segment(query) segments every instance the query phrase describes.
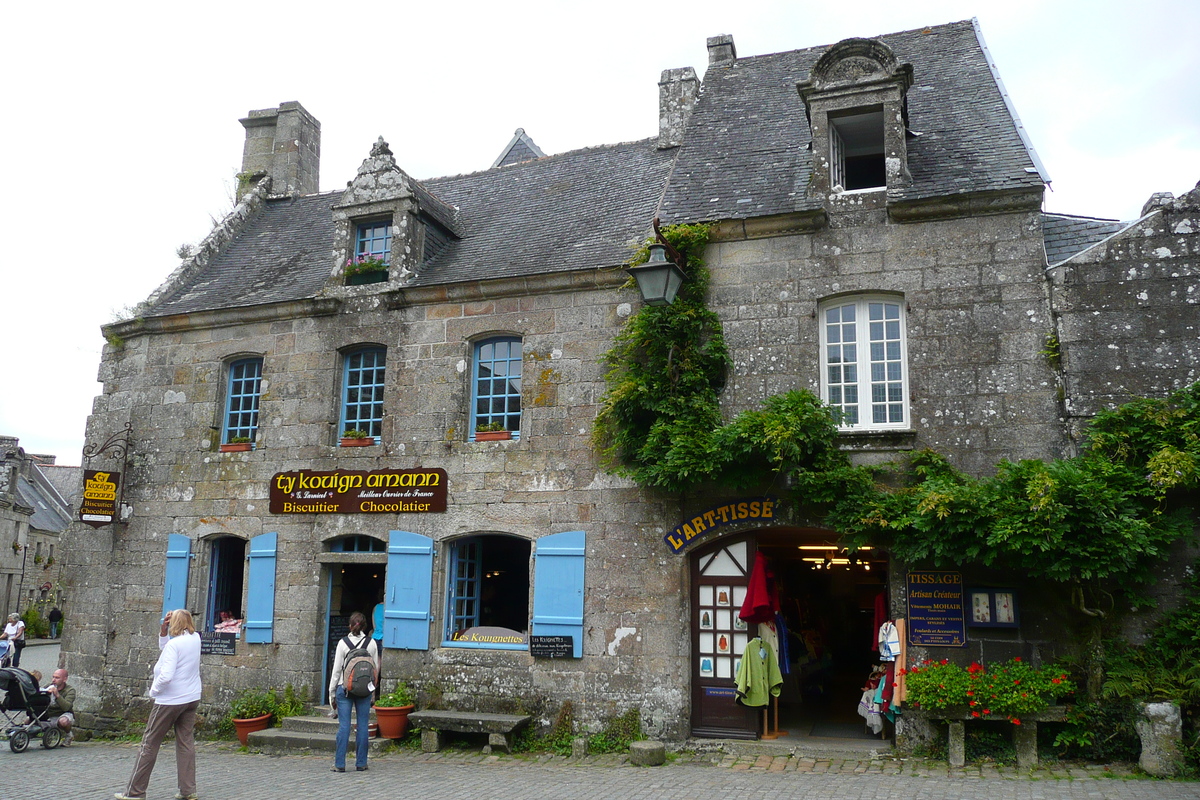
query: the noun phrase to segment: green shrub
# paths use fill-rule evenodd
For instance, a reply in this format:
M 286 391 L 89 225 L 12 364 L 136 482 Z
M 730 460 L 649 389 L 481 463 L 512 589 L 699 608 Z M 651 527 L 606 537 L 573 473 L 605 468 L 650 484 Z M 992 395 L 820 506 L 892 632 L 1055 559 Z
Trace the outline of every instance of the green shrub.
M 30 605 L 21 616 L 26 627 L 25 634 L 27 638 L 40 638 L 49 634 L 49 622 L 43 618 L 36 606 Z

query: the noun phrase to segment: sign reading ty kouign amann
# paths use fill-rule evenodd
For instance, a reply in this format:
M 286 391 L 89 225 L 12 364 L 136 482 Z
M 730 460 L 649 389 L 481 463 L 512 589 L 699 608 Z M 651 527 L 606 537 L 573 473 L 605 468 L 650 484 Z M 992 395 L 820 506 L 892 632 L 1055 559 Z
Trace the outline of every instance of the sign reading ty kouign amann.
M 301 471 L 277 473 L 270 481 L 270 512 L 274 514 L 313 513 L 421 513 L 446 512 L 448 475 L 442 468 L 417 468 L 408 470 L 351 471 L 343 470 L 329 472 Z

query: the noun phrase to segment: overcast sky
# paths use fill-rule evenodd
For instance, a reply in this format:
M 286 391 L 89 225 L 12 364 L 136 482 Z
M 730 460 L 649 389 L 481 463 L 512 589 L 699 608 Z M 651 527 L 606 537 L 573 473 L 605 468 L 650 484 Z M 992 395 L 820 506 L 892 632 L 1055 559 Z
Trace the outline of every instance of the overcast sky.
M 730 33 L 743 58 L 977 17 L 1013 102 L 1052 181 L 1047 211 L 1131 220 L 1153 191 L 1184 193 L 1200 181 L 1200 4 L 1196 0 L 940 2 L 755 2 L 454 2 L 275 2 L 133 3 L 117 2 L 10 3 L 5 8 L 2 44 L 0 241 L 5 337 L 0 353 L 0 434 L 15 435 L 28 452 L 56 454 L 62 464 L 80 464 L 85 422 L 96 393 L 102 326 L 148 296 L 176 266 L 179 245 L 198 243 L 232 204 L 233 177 L 240 167 L 244 130 L 237 121 L 250 111 L 297 99 L 322 123 L 321 191 L 343 187 L 380 134 L 389 142 L 400 166 L 419 179 L 487 169 L 520 126 L 548 155 L 592 145 L 647 138 L 657 133 L 657 81 L 663 68 L 707 66 L 706 36 Z

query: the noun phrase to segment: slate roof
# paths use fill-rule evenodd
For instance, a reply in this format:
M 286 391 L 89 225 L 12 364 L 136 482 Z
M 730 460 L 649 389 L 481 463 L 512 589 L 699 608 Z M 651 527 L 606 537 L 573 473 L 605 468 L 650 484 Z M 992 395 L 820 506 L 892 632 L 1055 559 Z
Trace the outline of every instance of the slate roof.
M 1056 214 L 1043 214 L 1043 231 L 1047 261 L 1047 265 L 1056 265 L 1069 259 L 1095 244 L 1127 227 L 1130 223 L 1106 219 L 1102 219 Z
M 655 139 L 590 148 L 472 173 L 420 181 L 413 187 L 422 209 L 458 237 L 422 268 L 412 283 L 417 286 L 622 265 L 634 243 L 644 239 L 657 209 L 666 222 L 730 219 L 783 213 L 817 206 L 803 195 L 812 170 L 808 121 L 796 87 L 827 47 L 745 58 L 709 69 L 682 147 L 658 151 Z M 902 62 L 914 65 L 914 83 L 907 95 L 911 128 L 922 135 L 908 140 L 909 166 L 915 183 L 899 196 L 914 199 L 966 192 L 1041 186 L 1041 179 L 1010 114 L 972 20 L 880 37 Z M 147 317 L 312 298 L 321 292 L 334 266 L 331 257 L 334 230 L 331 209 L 341 195 L 332 193 L 269 202 L 207 266 L 158 299 Z
M 674 153 L 656 149 L 656 138 L 642 141 L 585 149 L 482 172 L 423 181 L 415 190 L 419 200 L 433 196 L 445 206 L 458 208 L 451 230 L 461 237 L 425 266 L 410 286 L 528 275 L 625 264 L 632 252 L 632 246 L 646 238 Z M 331 207 L 340 201 L 340 192 L 266 202 L 262 212 L 193 279 L 160 300 L 145 316 L 159 316 L 312 298 L 324 287 L 331 272 L 334 229 Z
M 784 213 L 816 207 L 805 195 L 812 169 L 811 132 L 796 84 L 806 77 L 827 46 L 739 59 L 730 64 L 710 67 L 704 77 L 704 89 L 692 115 L 671 181 L 664 198 L 662 217 L 667 222 L 708 221 Z M 901 199 L 919 199 L 958 193 L 1042 186 L 1042 179 L 1027 150 L 989 66 L 973 21 L 962 22 L 875 37 L 890 47 L 900 63 L 912 63 L 915 77 L 907 95 L 910 129 L 921 134 L 906 141 L 913 185 L 891 196 Z

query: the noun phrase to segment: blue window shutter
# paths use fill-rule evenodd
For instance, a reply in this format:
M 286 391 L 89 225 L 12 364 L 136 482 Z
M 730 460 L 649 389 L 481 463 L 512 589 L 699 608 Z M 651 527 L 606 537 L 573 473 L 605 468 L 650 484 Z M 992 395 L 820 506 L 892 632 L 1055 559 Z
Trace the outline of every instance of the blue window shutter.
M 429 636 L 433 556 L 433 539 L 413 532 L 390 531 L 385 585 L 383 645 L 387 648 L 429 650 Z
M 273 620 L 278 533 L 269 532 L 250 539 L 246 620 L 244 626 L 246 643 L 271 643 L 273 639 Z
M 184 535 L 172 533 L 168 535 L 162 614 L 175 609 L 186 608 L 186 596 L 191 555 L 191 539 Z
M 584 573 L 586 536 L 584 531 L 569 531 L 542 537 L 536 541 L 533 622 L 532 635 L 537 636 L 573 636 L 573 656 L 580 659 L 582 652 L 584 597 Z

